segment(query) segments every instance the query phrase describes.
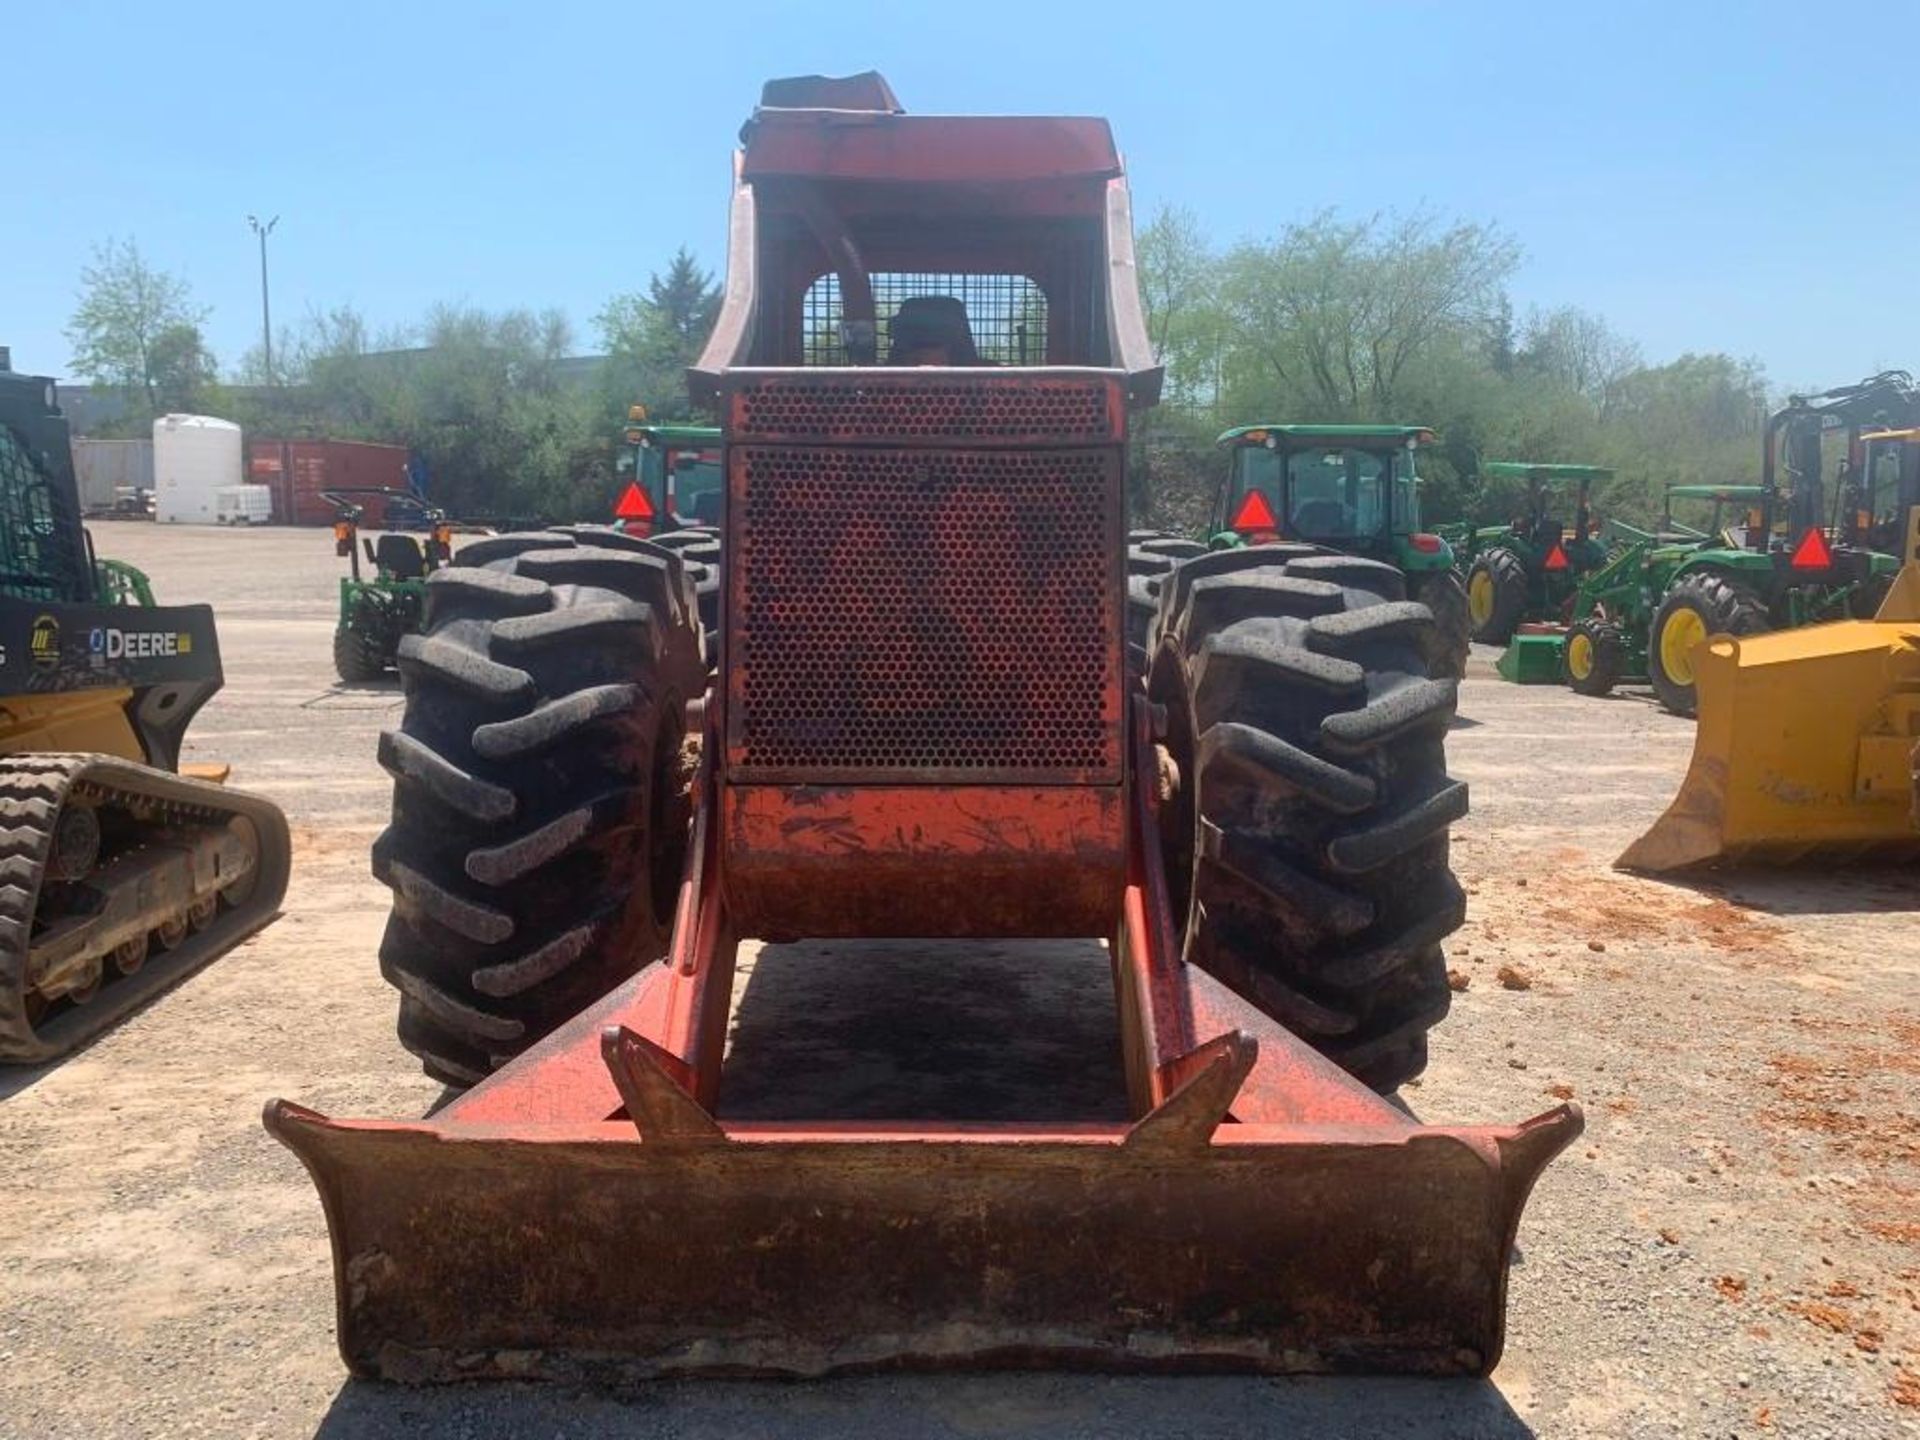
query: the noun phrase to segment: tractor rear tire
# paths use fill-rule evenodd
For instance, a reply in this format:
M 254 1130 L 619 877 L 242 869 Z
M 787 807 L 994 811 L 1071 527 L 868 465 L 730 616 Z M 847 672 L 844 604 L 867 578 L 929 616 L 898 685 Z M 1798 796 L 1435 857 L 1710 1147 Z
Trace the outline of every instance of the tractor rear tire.
M 371 638 L 347 626 L 338 626 L 333 636 L 333 659 L 337 675 L 342 682 L 350 684 L 363 684 L 376 682 L 384 678 L 388 670 L 388 660 Z
M 1627 653 L 1624 639 L 1617 624 L 1594 617 L 1587 617 L 1575 622 L 1569 629 L 1561 653 L 1562 677 L 1571 689 L 1580 695 L 1597 698 L 1606 696 L 1615 688 L 1625 670 Z
M 1684 576 L 1673 584 L 1655 612 L 1648 638 L 1648 675 L 1658 700 L 1669 712 L 1686 717 L 1696 716 L 1697 701 L 1689 652 L 1692 645 L 1714 634 L 1741 636 L 1760 633 L 1773 629 L 1769 609 L 1764 599 L 1747 585 L 1723 573 L 1703 570 Z
M 1185 959 L 1217 977 L 1362 1081 L 1387 1093 L 1425 1068 L 1428 1030 L 1448 1012 L 1450 997 L 1441 943 L 1464 919 L 1464 895 L 1448 864 L 1449 826 L 1467 812 L 1467 788 L 1446 775 L 1443 739 L 1456 707 L 1456 681 L 1431 677 L 1442 643 L 1428 607 L 1403 600 L 1404 577 L 1392 566 L 1289 544 L 1190 559 L 1163 588 L 1149 691 L 1167 710 L 1167 769 L 1178 778 L 1160 817 L 1169 893 Z
M 1156 531 L 1138 530 L 1128 535 L 1126 624 L 1128 673 L 1144 675 L 1152 644 L 1151 632 L 1159 607 L 1159 593 L 1164 577 L 1183 561 L 1208 553 L 1205 544 Z
M 689 830 L 687 704 L 705 692 L 692 585 L 677 554 L 627 537 L 533 531 L 475 542 L 427 582 L 427 629 L 401 641 L 399 666 L 406 703 L 400 726 L 381 735 L 380 761 L 394 778 L 393 820 L 374 845 L 373 873 L 395 893 L 380 956 L 383 975 L 400 991 L 398 1036 L 432 1076 L 456 1087 L 477 1081 L 664 953 Z
M 1410 577 L 1410 598 L 1427 605 L 1434 619 L 1441 646 L 1431 678 L 1464 679 L 1470 653 L 1471 627 L 1466 587 L 1457 572 L 1450 568 L 1442 571 L 1427 572 Z
M 1504 645 L 1508 643 L 1526 617 L 1530 588 L 1528 574 L 1523 561 L 1508 548 L 1494 548 L 1476 558 L 1466 581 L 1471 613 L 1471 639 L 1481 643 Z

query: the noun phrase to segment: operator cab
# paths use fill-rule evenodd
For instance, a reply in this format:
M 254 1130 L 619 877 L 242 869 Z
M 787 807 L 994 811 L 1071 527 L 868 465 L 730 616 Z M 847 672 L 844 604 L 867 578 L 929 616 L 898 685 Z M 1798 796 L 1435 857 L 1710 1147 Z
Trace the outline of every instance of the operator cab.
M 1231 471 L 1221 510 L 1214 518 L 1215 533 L 1271 534 L 1344 548 L 1419 530 L 1417 447 L 1432 440 L 1432 432 L 1420 427 L 1275 425 L 1238 428 L 1221 435 L 1219 443 L 1231 447 Z
M 687 526 L 718 526 L 723 519 L 724 480 L 719 431 L 704 427 L 629 423 L 616 459 L 615 476 L 619 489 L 613 519 L 630 533 L 643 536 Z M 632 408 L 644 417 L 643 406 Z

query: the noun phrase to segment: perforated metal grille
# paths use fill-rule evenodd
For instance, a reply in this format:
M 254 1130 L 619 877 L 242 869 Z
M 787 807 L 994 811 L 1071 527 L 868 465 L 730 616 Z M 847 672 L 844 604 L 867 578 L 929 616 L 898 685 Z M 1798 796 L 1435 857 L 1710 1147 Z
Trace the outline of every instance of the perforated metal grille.
M 973 444 L 995 440 L 1098 441 L 1118 439 L 1113 384 L 1098 378 L 1014 381 L 977 375 L 936 383 L 921 376 L 890 383 L 876 379 L 782 377 L 751 381 L 735 392 L 732 405 L 733 433 L 738 437 L 814 439 L 879 436 L 905 439 L 952 438 Z
M 1046 363 L 1048 317 L 1046 295 L 1030 277 L 1010 274 L 924 273 L 884 272 L 870 275 L 880 356 L 891 354 L 891 323 L 902 301 L 911 297 L 954 297 L 964 304 L 974 345 L 981 360 L 1008 365 L 1038 365 Z M 844 366 L 850 362 L 841 332 L 842 306 L 838 274 L 830 272 L 815 280 L 803 297 L 803 363 L 810 366 Z
M 734 765 L 743 770 L 872 779 L 1113 776 L 1119 763 L 1117 451 L 966 452 L 739 447 L 733 451 L 735 536 L 730 558 L 732 653 L 737 659 L 729 723 Z

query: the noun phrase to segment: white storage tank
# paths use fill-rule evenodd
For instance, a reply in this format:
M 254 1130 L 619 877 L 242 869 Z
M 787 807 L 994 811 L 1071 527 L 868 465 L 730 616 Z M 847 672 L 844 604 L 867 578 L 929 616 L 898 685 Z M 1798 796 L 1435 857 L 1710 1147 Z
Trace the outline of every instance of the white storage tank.
M 243 484 L 241 427 L 231 422 L 208 416 L 168 414 L 153 421 L 155 520 L 161 523 L 215 524 L 218 518 L 218 491 Z

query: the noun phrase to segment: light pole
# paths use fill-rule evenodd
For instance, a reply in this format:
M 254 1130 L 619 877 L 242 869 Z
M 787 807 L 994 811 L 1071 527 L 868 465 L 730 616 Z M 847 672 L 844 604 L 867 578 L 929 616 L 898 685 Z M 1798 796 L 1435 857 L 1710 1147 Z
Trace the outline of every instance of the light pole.
M 263 327 L 263 360 L 265 374 L 269 385 L 273 384 L 274 375 L 272 363 L 271 334 L 267 258 L 267 239 L 276 225 L 279 217 L 275 216 L 263 223 L 249 213 L 248 223 L 259 239 Z

